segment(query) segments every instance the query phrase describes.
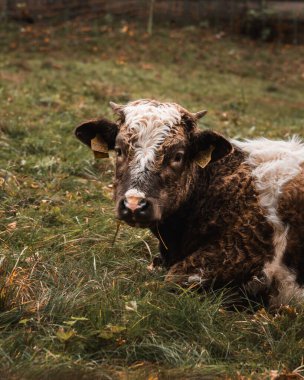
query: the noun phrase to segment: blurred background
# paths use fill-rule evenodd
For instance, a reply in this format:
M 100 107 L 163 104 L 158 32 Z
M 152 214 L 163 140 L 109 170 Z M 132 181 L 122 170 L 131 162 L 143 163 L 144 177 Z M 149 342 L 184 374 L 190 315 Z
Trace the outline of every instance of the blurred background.
M 54 22 L 68 20 L 80 17 L 100 18 L 106 15 L 128 19 L 137 20 L 144 24 L 148 20 L 148 29 L 152 28 L 153 20 L 171 25 L 185 25 L 210 26 L 223 29 L 230 33 L 247 35 L 251 37 L 269 41 L 276 39 L 282 42 L 291 42 L 295 44 L 303 42 L 304 34 L 304 5 L 303 0 L 179 0 L 90 0 L 86 1 L 76 0 L 69 1 L 65 0 L 0 0 L 0 11 L 2 17 L 30 23 L 41 21 Z

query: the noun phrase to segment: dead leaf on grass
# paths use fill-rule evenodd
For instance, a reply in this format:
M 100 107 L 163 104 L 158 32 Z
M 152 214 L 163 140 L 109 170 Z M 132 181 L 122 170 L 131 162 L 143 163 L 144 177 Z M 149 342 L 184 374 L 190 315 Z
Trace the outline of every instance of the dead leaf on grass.
M 101 330 L 98 336 L 102 338 L 103 339 L 108 340 L 112 338 L 113 338 L 113 336 L 122 332 L 126 330 L 126 327 L 117 325 L 112 325 L 110 324 L 105 327 L 105 328 Z
M 62 342 L 66 342 L 76 335 L 76 331 L 72 329 L 70 330 L 65 331 L 64 328 L 59 328 L 57 332 L 56 333 L 57 338 Z
M 7 229 L 8 231 L 12 231 L 16 229 L 17 225 L 17 222 L 15 221 L 13 222 L 12 222 L 7 225 Z

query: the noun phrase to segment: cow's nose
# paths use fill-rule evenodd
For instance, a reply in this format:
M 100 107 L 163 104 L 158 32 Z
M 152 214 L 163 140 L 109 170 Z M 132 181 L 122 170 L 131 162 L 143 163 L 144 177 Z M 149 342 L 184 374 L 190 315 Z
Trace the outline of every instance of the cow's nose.
M 125 208 L 133 213 L 135 213 L 135 211 L 139 211 L 144 210 L 147 206 L 147 201 L 145 198 L 134 196 L 128 196 L 130 197 L 126 197 L 123 201 Z

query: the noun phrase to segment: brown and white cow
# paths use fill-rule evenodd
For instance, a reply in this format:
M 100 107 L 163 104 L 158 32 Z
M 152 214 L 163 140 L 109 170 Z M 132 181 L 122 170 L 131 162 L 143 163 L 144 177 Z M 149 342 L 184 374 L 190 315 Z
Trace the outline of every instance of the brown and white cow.
M 210 130 L 199 130 L 196 121 L 207 112 L 191 113 L 176 103 L 164 103 L 153 100 L 139 100 L 123 105 L 110 104 L 118 117 L 118 122 L 113 122 L 102 118 L 85 122 L 75 129 L 76 136 L 93 150 L 96 156 L 103 157 L 108 156 L 108 150 L 116 150 L 115 195 L 117 217 L 132 226 L 149 228 L 159 240 L 162 264 L 169 269 L 166 279 L 183 285 L 197 283 L 204 287 L 212 286 L 221 287 L 227 284 L 244 287 L 250 292 L 267 294 L 271 305 L 275 306 L 295 300 L 304 300 L 304 145 L 297 137 L 287 141 L 271 141 L 266 139 L 248 140 L 244 142 L 229 140 Z

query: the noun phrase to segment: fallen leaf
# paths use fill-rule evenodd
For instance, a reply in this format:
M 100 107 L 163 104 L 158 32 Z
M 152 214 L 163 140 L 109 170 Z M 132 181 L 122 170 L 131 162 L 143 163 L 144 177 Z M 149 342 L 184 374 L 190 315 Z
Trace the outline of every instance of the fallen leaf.
M 129 311 L 137 311 L 137 302 L 135 301 L 128 301 L 130 302 L 126 302 L 125 307 L 126 310 Z
M 15 221 L 13 222 L 8 224 L 7 226 L 7 230 L 11 231 L 15 230 L 17 226 L 17 222 Z
M 107 340 L 112 338 L 114 335 L 126 330 L 126 327 L 117 325 L 113 325 L 109 324 L 102 330 L 100 332 L 98 336 L 102 338 Z
M 29 321 L 30 323 L 31 319 L 23 319 L 19 321 L 19 324 L 24 325 L 26 325 Z
M 56 335 L 58 339 L 62 342 L 65 342 L 69 340 L 76 335 L 76 334 L 75 330 L 69 330 L 65 331 L 63 328 L 61 328 L 57 331 Z

